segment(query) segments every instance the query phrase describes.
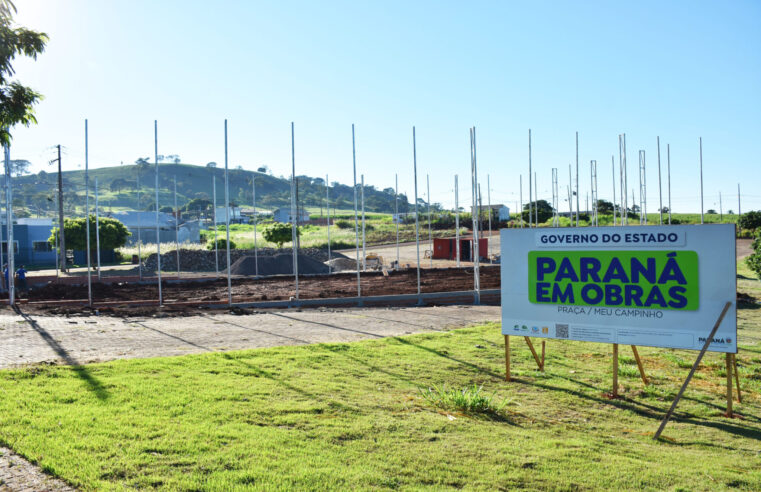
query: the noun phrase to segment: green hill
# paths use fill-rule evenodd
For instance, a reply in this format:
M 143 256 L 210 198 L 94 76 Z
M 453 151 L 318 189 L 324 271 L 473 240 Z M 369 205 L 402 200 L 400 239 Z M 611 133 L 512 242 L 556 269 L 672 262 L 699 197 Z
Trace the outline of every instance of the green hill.
M 91 202 L 94 198 L 93 188 L 97 177 L 101 207 L 117 210 L 124 209 L 153 209 L 155 200 L 155 168 L 151 165 L 124 165 L 90 170 Z M 213 195 L 213 177 L 216 177 L 218 206 L 224 205 L 224 169 L 186 164 L 159 163 L 159 201 L 161 207 L 173 206 L 174 179 L 176 175 L 178 204 L 181 208 L 194 199 L 211 200 Z M 238 169 L 229 169 L 230 199 L 235 205 L 252 206 L 252 178 L 256 177 L 257 208 L 272 209 L 290 205 L 290 180 L 264 173 Z M 19 215 L 47 215 L 56 210 L 55 195 L 57 188 L 57 174 L 43 171 L 37 174 L 21 176 L 13 179 L 14 199 L 14 210 Z M 64 208 L 67 214 L 82 210 L 85 202 L 84 189 L 84 170 L 63 171 L 64 189 Z M 297 176 L 299 206 L 309 209 L 325 207 L 325 184 L 323 179 L 304 176 Z M 365 206 L 367 211 L 379 213 L 394 213 L 393 189 L 377 190 L 373 186 L 365 185 Z M 331 208 L 338 210 L 353 209 L 354 198 L 352 186 L 333 182 L 330 186 Z M 399 212 L 407 212 L 411 206 L 403 193 L 399 198 Z M 138 205 L 137 186 L 138 170 L 140 174 L 140 202 Z

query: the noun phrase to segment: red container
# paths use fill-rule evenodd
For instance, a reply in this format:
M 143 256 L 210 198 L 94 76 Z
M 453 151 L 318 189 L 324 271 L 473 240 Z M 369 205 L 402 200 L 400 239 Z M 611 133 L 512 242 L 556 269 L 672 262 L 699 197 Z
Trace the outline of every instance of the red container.
M 433 249 L 433 259 L 452 259 L 452 252 L 453 240 L 449 238 L 434 238 Z

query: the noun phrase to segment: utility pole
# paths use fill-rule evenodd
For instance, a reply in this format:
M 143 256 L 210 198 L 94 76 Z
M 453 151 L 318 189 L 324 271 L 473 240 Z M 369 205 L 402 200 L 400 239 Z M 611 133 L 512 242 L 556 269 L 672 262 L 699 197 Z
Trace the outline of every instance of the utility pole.
M 60 143 L 57 147 L 57 159 L 51 162 L 57 161 L 58 167 L 58 214 L 60 246 L 59 256 L 60 254 L 60 272 L 66 272 L 66 253 L 64 229 L 63 225 L 64 219 L 63 203 L 62 180 L 61 149 Z

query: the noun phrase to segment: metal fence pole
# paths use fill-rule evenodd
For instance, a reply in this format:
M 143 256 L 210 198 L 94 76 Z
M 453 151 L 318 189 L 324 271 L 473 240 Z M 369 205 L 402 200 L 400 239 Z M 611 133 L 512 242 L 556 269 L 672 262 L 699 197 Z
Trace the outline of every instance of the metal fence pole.
M 85 118 L 85 183 L 86 201 L 85 214 L 86 236 L 87 273 L 88 283 L 88 306 L 92 306 L 91 264 L 90 230 L 89 211 L 89 175 L 88 124 L 88 120 Z
M 578 134 L 578 130 L 575 135 L 576 151 L 576 226 L 579 227 L 579 198 L 580 200 L 579 193 L 579 153 Z
M 295 169 L 295 140 L 294 123 L 291 121 L 291 133 L 292 169 L 291 196 L 292 239 L 293 261 L 293 269 L 295 285 L 295 298 L 299 300 L 298 262 L 298 218 L 297 216 L 298 212 L 295 195 L 296 178 Z
M 524 228 L 524 222 L 522 212 L 523 212 L 522 191 L 522 175 L 519 175 L 519 197 L 520 203 L 518 212 L 520 217 L 520 220 L 521 228 Z
M 398 172 L 395 176 L 395 197 L 396 233 L 396 269 L 398 270 L 400 267 L 399 263 L 400 259 L 399 246 L 399 224 L 400 218 L 398 210 Z
M 662 186 L 661 168 L 660 145 L 659 135 L 657 138 L 657 154 L 658 170 L 659 204 L 659 225 L 663 225 L 663 219 Z
M 326 227 L 327 231 L 328 253 L 328 260 L 329 274 L 332 273 L 331 256 L 331 252 L 330 229 L 331 225 L 330 220 L 330 205 L 329 196 L 328 175 L 326 174 L 325 182 L 326 192 Z
M 12 307 L 15 303 L 15 284 L 14 280 L 15 270 L 15 246 L 13 230 L 12 190 L 11 174 L 10 169 L 10 150 L 8 145 L 3 145 L 4 154 L 5 172 L 6 194 L 6 200 L 7 252 L 8 257 L 7 276 L 7 286 L 9 294 L 9 303 Z
M 96 247 L 97 269 L 98 279 L 101 280 L 101 261 L 100 248 L 99 225 L 99 206 L 98 183 L 98 179 L 96 176 L 94 185 L 95 187 L 94 191 L 95 193 L 95 212 L 96 234 Z
M 491 248 L 492 230 L 492 210 L 490 198 L 490 176 L 491 175 L 487 174 L 487 199 L 488 219 L 488 223 L 489 237 L 487 241 L 487 256 L 491 259 L 490 252 Z
M 366 220 L 365 215 L 364 184 L 364 176 L 362 173 L 361 178 L 361 207 L 362 229 L 362 267 L 363 271 L 366 271 Z
M 157 139 L 157 120 L 154 120 L 154 146 L 155 168 L 155 209 L 157 257 L 157 274 L 158 296 L 159 306 L 163 305 L 163 297 L 161 279 L 161 257 L 160 246 L 161 242 L 159 220 L 159 169 L 158 162 Z
M 420 266 L 420 252 L 419 229 L 418 204 L 417 168 L 416 161 L 416 133 L 414 125 L 413 128 L 413 159 L 414 181 L 415 207 L 415 224 L 416 246 L 416 253 L 417 285 L 417 293 L 421 294 Z
M 617 225 L 616 224 L 616 208 L 617 207 L 616 200 L 616 194 L 615 171 L 615 162 L 613 154 L 611 157 L 612 173 L 613 205 L 613 226 Z
M 253 206 L 254 228 L 254 239 L 255 261 L 255 276 L 258 277 L 258 250 L 257 237 L 258 219 L 256 207 L 256 187 L 255 182 L 256 172 L 254 172 L 252 176 L 252 198 Z
M 177 270 L 177 275 L 178 281 L 180 278 L 180 256 L 179 233 L 179 228 L 180 212 L 178 207 L 177 196 L 177 184 L 176 175 L 174 175 L 174 199 L 175 221 L 175 238 L 176 248 Z
M 473 208 L 476 218 L 473 222 L 473 246 L 472 257 L 474 265 L 474 282 L 475 304 L 480 304 L 480 263 L 479 233 L 480 211 L 478 207 L 478 192 L 479 188 L 478 184 L 477 173 L 476 142 L 476 130 L 473 126 L 471 129 L 471 159 Z
M 529 221 L 528 225 L 530 229 L 532 225 L 533 215 L 532 205 L 533 197 L 533 192 L 532 179 L 533 174 L 532 167 L 532 156 L 531 133 L 531 128 L 528 131 L 528 150 L 529 164 L 529 192 L 528 215 Z M 473 150 L 471 148 L 471 160 Z M 475 185 L 473 185 L 474 191 L 475 194 Z M 473 144 L 471 140 L 471 147 Z M 472 141 L 472 135 L 471 138 Z
M 433 265 L 433 252 L 432 229 L 432 221 L 431 206 L 430 189 L 429 176 L 427 173 L 426 177 L 427 189 L 428 213 L 428 218 L 429 240 L 430 266 L 432 269 Z
M 701 224 L 705 223 L 704 222 L 704 206 L 703 183 L 703 169 L 702 146 L 702 136 L 699 140 L 700 150 L 700 190 L 701 212 Z
M 671 196 L 671 188 L 670 157 L 670 144 L 667 144 L 667 174 L 668 196 L 668 222 L 671 226 L 672 211 Z M 738 197 L 739 195 L 739 183 L 738 185 Z
M 216 185 L 216 177 L 217 176 L 213 175 L 213 216 L 214 238 L 215 264 L 216 276 L 219 277 L 218 238 L 217 215 L 217 208 Z
M 225 204 L 226 226 L 226 253 L 227 275 L 228 299 L 228 304 L 232 305 L 231 274 L 231 264 L 230 241 L 230 208 L 229 185 L 228 158 L 228 131 L 227 118 L 224 121 L 224 145 L 225 167 Z
M 460 241 L 460 234 L 459 215 L 458 176 L 459 175 L 455 174 L 454 184 L 455 204 L 455 218 L 456 240 L 456 265 L 459 269 L 461 260 Z
M 136 208 L 138 235 L 137 243 L 138 251 L 138 266 L 139 280 L 142 281 L 143 277 L 142 265 L 141 244 L 141 222 L 140 199 L 140 171 L 138 166 L 137 171 L 137 178 L 136 182 L 137 192 L 137 204 Z
M 352 126 L 352 151 L 353 173 L 354 206 L 355 218 L 355 237 L 356 259 L 357 285 L 357 297 L 361 299 L 361 266 L 360 261 L 359 238 L 358 200 L 356 170 L 356 158 L 355 135 L 355 128 L 353 123 Z

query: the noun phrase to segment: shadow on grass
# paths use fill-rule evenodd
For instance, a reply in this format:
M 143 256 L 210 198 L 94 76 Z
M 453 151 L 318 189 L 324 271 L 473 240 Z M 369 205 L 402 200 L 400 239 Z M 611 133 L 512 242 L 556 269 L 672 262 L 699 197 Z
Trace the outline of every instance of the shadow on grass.
M 29 315 L 21 311 L 17 305 L 13 305 L 13 310 L 23 318 L 55 352 L 74 372 L 79 378 L 86 382 L 98 399 L 103 400 L 107 399 L 109 395 L 107 391 L 100 382 L 94 377 L 86 366 L 80 364 L 59 342 L 54 339 L 52 335 L 43 328 Z

